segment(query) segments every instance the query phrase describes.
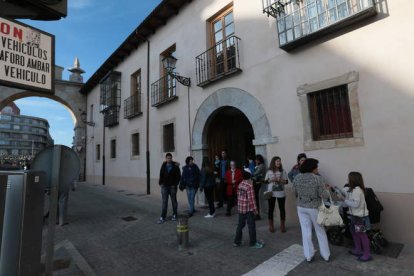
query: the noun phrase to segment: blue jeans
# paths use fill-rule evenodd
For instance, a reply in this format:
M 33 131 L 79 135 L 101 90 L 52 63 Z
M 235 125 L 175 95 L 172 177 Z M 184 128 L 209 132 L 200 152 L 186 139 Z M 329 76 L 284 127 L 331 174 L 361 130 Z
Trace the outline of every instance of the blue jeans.
M 162 212 L 161 216 L 164 220 L 166 218 L 168 205 L 168 197 L 172 198 L 171 199 L 173 211 L 173 215 L 177 215 L 177 200 L 176 196 L 177 192 L 177 186 L 166 186 L 162 185 L 161 187 L 162 199 Z
M 191 215 L 193 214 L 195 210 L 194 208 L 195 196 L 197 189 L 193 187 L 188 187 L 187 185 L 186 189 L 189 205 L 189 214 Z
M 240 245 L 242 241 L 242 231 L 246 224 L 246 219 L 247 221 L 249 231 L 250 245 L 251 246 L 255 245 L 257 241 L 256 238 L 256 232 L 255 217 L 254 213 L 250 211 L 245 214 L 240 214 L 239 212 L 239 216 L 238 225 L 236 231 L 236 236 L 234 242 L 235 244 L 239 244 Z

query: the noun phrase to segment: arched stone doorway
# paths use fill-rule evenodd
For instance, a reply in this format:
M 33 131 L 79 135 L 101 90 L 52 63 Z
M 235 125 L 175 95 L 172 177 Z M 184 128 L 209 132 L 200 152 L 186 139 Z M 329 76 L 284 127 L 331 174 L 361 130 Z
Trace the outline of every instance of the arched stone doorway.
M 218 109 L 211 115 L 209 119 L 211 121 L 206 124 L 208 152 L 209 160 L 214 160 L 214 155 L 220 155 L 221 150 L 226 149 L 230 159 L 236 161 L 237 166 L 242 167 L 246 162 L 246 158 L 255 154 L 255 149 L 253 145 L 254 135 L 253 128 L 246 116 L 238 109 L 234 107 L 226 106 Z
M 266 159 L 267 153 L 267 144 L 277 143 L 278 139 L 271 135 L 271 130 L 269 122 L 264 109 L 259 101 L 251 94 L 243 90 L 236 88 L 224 88 L 218 90 L 205 99 L 198 109 L 194 122 L 192 133 L 192 153 L 196 161 L 201 164 L 202 158 L 209 155 L 209 145 L 208 140 L 211 124 L 215 122 L 214 118 L 225 108 L 231 107 L 243 114 L 250 124 L 253 130 L 253 135 L 252 146 L 254 146 L 255 154 L 262 154 Z

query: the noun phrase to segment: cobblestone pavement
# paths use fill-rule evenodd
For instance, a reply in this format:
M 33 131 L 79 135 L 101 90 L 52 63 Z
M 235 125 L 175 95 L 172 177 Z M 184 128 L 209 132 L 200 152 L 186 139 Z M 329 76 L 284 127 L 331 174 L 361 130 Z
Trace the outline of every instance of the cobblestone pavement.
M 176 223 L 169 220 L 161 225 L 156 224 L 160 211 L 160 200 L 158 195 L 142 195 L 97 185 L 81 184 L 78 190 L 70 194 L 69 211 L 69 225 L 57 228 L 55 245 L 66 242 L 74 247 L 83 262 L 86 262 L 96 275 L 222 275 L 241 275 L 250 271 L 276 254 L 295 244 L 301 245 L 300 228 L 288 224 L 287 233 L 269 233 L 267 229 L 267 221 L 263 219 L 257 222 L 257 238 L 265 242 L 264 249 L 252 249 L 247 246 L 247 226 L 244 231 L 244 242 L 242 247 L 236 248 L 232 246 L 237 219 L 236 215 L 225 217 L 223 208 L 218 209 L 216 219 L 205 219 L 206 209 L 199 208 L 197 213 L 189 220 L 190 232 L 190 247 L 186 250 L 179 251 L 177 247 L 176 230 Z M 327 263 L 318 258 L 312 263 L 303 262 L 290 271 L 288 275 L 304 275 L 312 273 L 316 275 L 393 275 L 414 275 L 414 247 L 406 246 L 398 259 L 374 255 L 374 261 L 367 263 L 360 263 L 347 253 L 348 248 L 331 246 L 332 256 L 331 261 Z M 93 273 L 84 273 L 78 259 L 63 247 L 55 252 L 58 258 L 72 258 L 70 268 L 55 271 L 55 275 L 93 275 Z M 186 205 L 179 204 L 179 211 L 186 211 Z M 129 216 L 137 220 L 126 221 L 122 219 Z M 273 267 L 276 272 L 279 267 Z

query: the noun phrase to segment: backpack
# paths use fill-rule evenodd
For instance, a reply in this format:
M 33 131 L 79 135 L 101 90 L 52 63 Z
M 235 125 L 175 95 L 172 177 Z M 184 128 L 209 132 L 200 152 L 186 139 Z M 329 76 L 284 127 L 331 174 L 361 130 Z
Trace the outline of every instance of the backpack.
M 367 206 L 367 208 L 369 212 L 370 222 L 374 224 L 380 222 L 380 214 L 384 209 L 382 205 L 377 197 L 374 192 L 372 188 L 366 188 L 365 191 L 365 199 Z

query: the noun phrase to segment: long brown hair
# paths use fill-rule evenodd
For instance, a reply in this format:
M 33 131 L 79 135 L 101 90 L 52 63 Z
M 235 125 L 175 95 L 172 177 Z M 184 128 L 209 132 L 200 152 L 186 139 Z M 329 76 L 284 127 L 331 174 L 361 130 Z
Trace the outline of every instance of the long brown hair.
M 202 166 L 202 170 L 203 170 L 208 174 L 212 174 L 212 172 L 210 160 L 207 156 L 203 157 Z
M 359 187 L 361 188 L 364 193 L 365 193 L 365 188 L 363 178 L 361 173 L 357 172 L 351 172 L 348 174 L 349 192 L 352 192 L 354 188 Z
M 281 173 L 283 170 L 283 168 L 282 163 L 281 163 L 279 168 L 276 167 L 275 162 L 277 160 L 281 160 L 281 158 L 277 156 L 274 156 L 271 160 L 270 165 L 269 163 L 269 168 L 267 168 L 273 172 L 276 172 L 274 171 L 279 170 Z

